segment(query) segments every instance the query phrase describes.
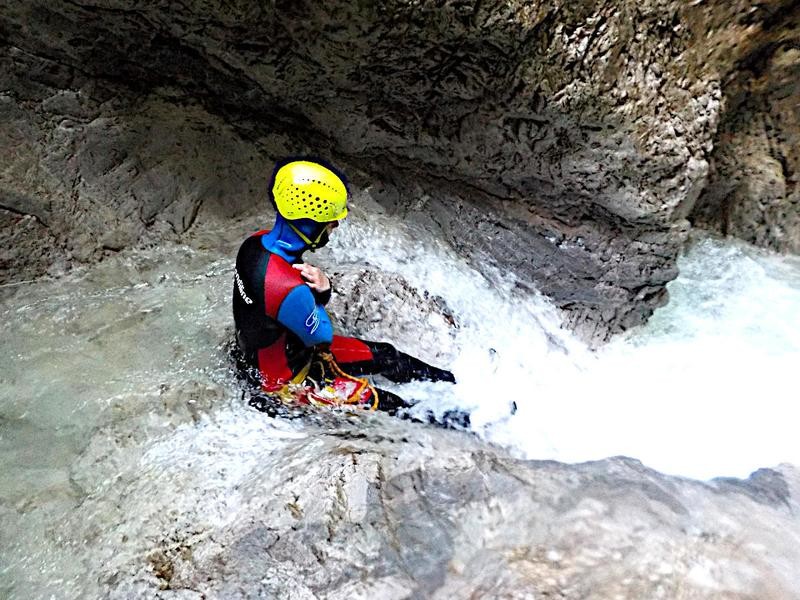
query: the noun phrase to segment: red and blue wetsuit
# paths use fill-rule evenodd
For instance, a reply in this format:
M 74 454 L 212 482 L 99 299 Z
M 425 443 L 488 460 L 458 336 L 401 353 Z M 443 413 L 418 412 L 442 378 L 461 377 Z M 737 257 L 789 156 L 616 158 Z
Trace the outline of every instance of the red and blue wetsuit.
M 270 392 L 290 381 L 303 379 L 315 347 L 327 346 L 343 369 L 351 375 L 380 374 L 392 381 L 403 382 L 416 379 L 454 382 L 453 375 L 399 351 L 387 343 L 371 342 L 335 335 L 325 305 L 330 297 L 330 291 L 320 294 L 311 289 L 292 265 L 302 262 L 301 254 L 308 247 L 287 227 L 287 223 L 279 216 L 272 231 L 261 231 L 248 238 L 241 246 L 237 256 L 233 290 L 233 309 L 238 345 L 246 365 L 257 370 L 262 388 Z M 395 395 L 389 403 L 395 407 L 398 399 Z

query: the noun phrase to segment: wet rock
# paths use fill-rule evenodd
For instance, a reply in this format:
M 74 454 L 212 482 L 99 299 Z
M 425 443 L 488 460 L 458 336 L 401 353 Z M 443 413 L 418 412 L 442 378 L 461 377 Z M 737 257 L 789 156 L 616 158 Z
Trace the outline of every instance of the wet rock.
M 800 38 L 800 15 L 795 11 L 794 18 L 773 30 L 773 43 L 747 57 L 746 65 L 728 87 L 725 98 L 729 105 L 716 136 L 709 183 L 692 214 L 692 219 L 696 224 L 778 251 L 800 252 L 800 109 L 800 51 L 796 47 Z
M 0 284 L 24 281 L 39 278 L 48 274 L 57 275 L 65 268 L 65 261 L 54 247 L 55 239 L 45 225 L 33 215 L 23 215 L 0 209 Z
M 220 500 L 220 491 L 202 493 L 197 506 L 179 520 L 192 526 L 174 525 L 137 560 L 116 562 L 120 580 L 104 590 L 109 597 L 144 596 L 163 589 L 161 598 L 179 597 L 189 591 L 207 597 L 244 598 L 262 595 L 300 598 L 411 597 L 519 597 L 523 594 L 564 597 L 789 598 L 797 597 L 799 473 L 790 467 L 759 474 L 745 482 L 700 482 L 661 475 L 628 458 L 617 458 L 577 465 L 516 460 L 465 435 L 420 427 L 410 430 L 379 416 L 375 422 L 336 427 L 301 440 L 284 440 L 276 455 L 252 471 L 237 489 L 238 510 L 217 527 L 202 515 Z
M 455 355 L 454 337 L 457 320 L 442 299 L 429 296 L 427 292 L 420 292 L 398 275 L 357 267 L 348 269 L 339 267 L 330 273 L 334 291 L 328 310 L 339 331 L 352 336 L 373 341 L 388 341 L 402 351 L 410 352 L 429 363 L 436 364 L 448 364 Z

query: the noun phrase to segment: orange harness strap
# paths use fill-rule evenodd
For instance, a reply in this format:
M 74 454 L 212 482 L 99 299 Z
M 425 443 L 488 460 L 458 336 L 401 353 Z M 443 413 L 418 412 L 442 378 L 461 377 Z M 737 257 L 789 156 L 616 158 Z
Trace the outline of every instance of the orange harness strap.
M 348 374 L 343 371 L 336 361 L 331 352 L 320 352 L 319 356 L 329 367 L 337 377 L 343 379 L 356 383 L 357 387 L 347 395 L 347 397 L 340 403 L 345 404 L 358 404 L 365 389 L 369 389 L 371 393 L 372 403 L 369 409 L 373 411 L 378 408 L 379 400 L 377 391 L 373 385 L 365 378 L 359 378 Z
M 313 404 L 319 406 L 345 406 L 362 405 L 372 411 L 377 410 L 379 403 L 378 393 L 374 386 L 365 378 L 359 378 L 345 373 L 337 363 L 330 352 L 320 352 L 314 357 L 322 369 L 321 381 L 317 382 L 309 378 L 313 385 L 309 385 L 303 381 L 297 382 L 290 382 L 277 389 L 269 391 L 286 403 Z M 362 398 L 366 390 L 370 392 L 369 403 L 363 401 Z

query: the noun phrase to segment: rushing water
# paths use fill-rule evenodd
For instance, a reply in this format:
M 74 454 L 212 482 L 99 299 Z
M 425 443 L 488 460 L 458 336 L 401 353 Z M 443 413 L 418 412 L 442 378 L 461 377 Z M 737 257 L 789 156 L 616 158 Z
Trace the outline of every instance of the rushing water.
M 557 317 L 546 300 L 519 292 L 511 275 L 499 272 L 478 275 L 443 245 L 422 241 L 413 229 L 399 227 L 389 220 L 371 219 L 368 226 L 348 225 L 339 257 L 357 261 L 361 252 L 380 268 L 398 271 L 415 284 L 444 297 L 459 319 L 456 359 L 452 365 L 460 384 L 452 391 L 441 385 L 414 383 L 399 390 L 439 409 L 456 406 L 471 410 L 473 427 L 488 439 L 506 445 L 525 457 L 576 462 L 616 455 L 632 456 L 661 471 L 705 479 L 717 476 L 745 477 L 756 468 L 787 462 L 800 464 L 800 447 L 793 432 L 798 414 L 793 369 L 800 361 L 800 258 L 780 256 L 735 241 L 699 236 L 679 262 L 681 276 L 669 285 L 671 301 L 645 325 L 596 352 L 590 352 L 559 328 Z M 515 415 L 508 414 L 511 400 L 518 406 Z
M 219 525 L 235 512 L 243 484 L 285 440 L 310 435 L 303 421 L 272 420 L 245 407 L 228 365 L 224 343 L 230 338 L 231 263 L 241 235 L 264 224 L 253 221 L 230 224 L 226 230 L 199 230 L 190 244 L 126 252 L 57 281 L 46 281 L 3 289 L 0 379 L 0 597 L 71 597 L 94 592 L 85 574 L 129 560 L 141 547 L 130 540 L 153 537 L 187 514 Z M 680 260 L 681 276 L 669 286 L 672 300 L 644 327 L 592 354 L 560 328 L 555 310 L 543 299 L 521 293 L 508 273 L 475 271 L 449 249 L 414 227 L 403 225 L 373 210 L 368 220 L 356 209 L 328 248 L 315 257 L 324 268 L 343 263 L 366 264 L 403 275 L 412 285 L 443 298 L 459 322 L 450 353 L 458 385 L 409 383 L 396 389 L 438 412 L 457 406 L 471 411 L 474 431 L 529 458 L 581 461 L 625 453 L 666 472 L 705 478 L 719 475 L 746 476 L 752 469 L 786 461 L 800 464 L 800 449 L 794 440 L 793 367 L 800 363 L 800 262 L 728 241 L 700 238 Z M 209 500 L 203 512 L 195 509 L 200 497 Z
M 787 462 L 800 464 L 800 446 L 797 442 L 794 424 L 800 416 L 793 373 L 800 360 L 800 259 L 780 257 L 734 242 L 708 238 L 698 240 L 679 261 L 681 276 L 669 286 L 671 303 L 656 312 L 648 324 L 591 355 L 585 355 L 540 387 L 535 397 L 552 399 L 544 404 L 532 398 L 506 426 L 490 429 L 488 437 L 519 448 L 527 456 L 547 457 L 570 462 L 617 454 L 635 456 L 648 465 L 665 472 L 703 478 L 723 475 L 743 477 L 757 468 Z

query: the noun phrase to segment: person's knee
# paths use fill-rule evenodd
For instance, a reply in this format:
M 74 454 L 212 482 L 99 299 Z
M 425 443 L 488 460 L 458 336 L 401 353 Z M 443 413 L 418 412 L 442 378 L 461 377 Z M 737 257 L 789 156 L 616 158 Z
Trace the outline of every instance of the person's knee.
M 374 358 L 379 359 L 383 357 L 388 357 L 393 358 L 401 354 L 392 344 L 385 342 L 364 342 L 373 354 Z
M 435 367 L 413 356 L 399 350 L 391 344 L 386 342 L 365 342 L 373 354 L 373 363 L 378 367 L 377 371 L 392 381 L 400 383 L 416 380 L 433 381 L 456 382 L 454 375 L 449 371 Z

